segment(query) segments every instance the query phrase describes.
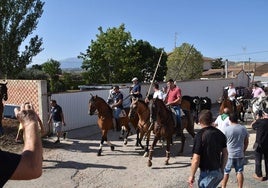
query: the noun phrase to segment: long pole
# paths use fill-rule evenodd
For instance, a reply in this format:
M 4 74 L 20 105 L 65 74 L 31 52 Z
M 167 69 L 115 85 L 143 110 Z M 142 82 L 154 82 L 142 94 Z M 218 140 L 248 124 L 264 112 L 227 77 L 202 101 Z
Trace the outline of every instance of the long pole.
M 191 51 L 192 51 L 194 45 L 191 45 L 191 46 L 183 62 L 179 68 L 177 74 L 174 79 L 175 82 L 179 74 L 181 69 L 184 65 L 185 64 L 187 59 L 188 59 L 189 56 Z
M 162 57 L 163 51 L 162 49 L 157 65 L 157 66 L 154 73 L 153 78 L 149 87 L 146 97 L 148 97 L 150 93 L 152 85 L 154 81 L 158 68 Z

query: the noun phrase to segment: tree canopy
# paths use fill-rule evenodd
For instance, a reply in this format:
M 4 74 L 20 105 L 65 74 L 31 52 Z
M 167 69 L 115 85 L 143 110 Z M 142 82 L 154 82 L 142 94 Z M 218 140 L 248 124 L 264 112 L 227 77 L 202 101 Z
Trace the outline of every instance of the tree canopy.
M 140 78 L 138 79 L 142 81 L 149 80 L 152 76 L 162 50 L 151 46 L 148 42 L 140 40 L 138 41 L 132 39 L 130 32 L 126 32 L 124 24 L 122 24 L 117 28 L 108 28 L 106 32 L 103 31 L 102 27 L 99 27 L 98 29 L 100 33 L 96 35 L 97 39 L 95 41 L 91 40 L 91 45 L 87 49 L 85 53 L 81 53 L 78 57 L 83 59 L 82 68 L 88 71 L 83 74 L 84 80 L 87 75 L 88 81 L 87 83 L 120 83 L 129 82 L 134 76 Z M 165 63 L 167 58 L 166 52 L 164 54 L 161 63 L 161 71 L 159 68 L 158 77 L 159 81 L 163 81 L 167 68 Z
M 36 35 L 29 38 L 29 43 L 22 48 L 21 46 L 24 41 L 31 35 L 36 28 L 38 23 L 38 20 L 41 16 L 43 12 L 43 7 L 44 3 L 40 0 L 1 0 L 0 5 L 0 18 L 1 22 L 0 29 L 0 77 L 5 77 L 16 78 L 17 74 L 22 70 L 26 68 L 26 65 L 31 64 L 32 58 L 42 51 L 41 44 L 42 46 L 42 38 L 40 38 Z
M 169 55 L 167 62 L 168 71 L 167 72 L 167 79 L 171 78 L 175 80 L 180 80 L 193 79 L 200 78 L 201 75 L 203 70 L 203 61 L 202 54 L 198 51 L 192 46 L 186 43 L 184 43 L 179 47 L 175 48 L 173 52 Z

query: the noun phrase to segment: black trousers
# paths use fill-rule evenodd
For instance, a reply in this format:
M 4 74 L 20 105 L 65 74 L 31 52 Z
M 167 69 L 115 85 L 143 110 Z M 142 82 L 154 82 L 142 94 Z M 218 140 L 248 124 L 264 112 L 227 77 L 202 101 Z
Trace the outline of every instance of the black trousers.
M 262 171 L 262 159 L 264 155 L 265 174 L 266 172 L 265 176 L 268 177 L 268 151 L 260 148 L 257 148 L 255 151 L 255 172 L 257 176 L 261 177 L 263 176 Z

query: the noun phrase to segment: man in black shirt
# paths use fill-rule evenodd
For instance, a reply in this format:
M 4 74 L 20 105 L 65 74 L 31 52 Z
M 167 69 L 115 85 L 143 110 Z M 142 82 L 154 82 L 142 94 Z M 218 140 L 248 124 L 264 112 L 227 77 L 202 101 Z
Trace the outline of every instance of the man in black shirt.
M 192 187 L 195 179 L 195 174 L 199 166 L 200 169 L 200 174 L 198 182 L 198 187 L 216 187 L 221 181 L 223 177 L 223 171 L 227 161 L 228 156 L 227 147 L 227 141 L 225 135 L 221 131 L 216 128 L 212 126 L 213 118 L 211 111 L 207 110 L 202 110 L 199 117 L 199 122 L 201 126 L 201 130 L 197 134 L 194 139 L 193 156 L 191 166 L 191 173 L 188 180 L 189 186 Z
M 252 123 L 252 127 L 255 131 L 256 129 L 256 139 L 254 144 L 255 158 L 255 174 L 252 176 L 256 179 L 260 181 L 263 181 L 267 179 L 268 173 L 268 108 L 267 108 L 263 110 L 263 117 L 258 117 L 257 115 L 257 120 Z M 262 156 L 264 156 L 265 169 L 266 175 L 267 176 L 263 177 L 262 170 L 262 164 L 261 166 L 262 160 Z
M 24 130 L 24 147 L 23 151 L 21 155 L 8 152 L 0 150 L 0 187 L 3 187 L 9 179 L 16 180 L 28 180 L 37 178 L 41 176 L 42 172 L 42 145 L 39 133 L 39 130 L 37 114 L 32 110 L 25 110 L 25 105 L 23 104 L 20 109 L 15 108 L 15 115 L 22 125 Z
M 48 122 L 49 125 L 52 119 L 53 121 L 53 125 L 56 133 L 57 139 L 55 142 L 55 144 L 60 142 L 60 138 L 62 135 L 62 124 L 63 126 L 67 125 L 65 123 L 63 112 L 61 106 L 58 105 L 55 99 L 50 101 L 51 109 L 51 113 Z M 64 134 L 63 137 L 65 138 Z

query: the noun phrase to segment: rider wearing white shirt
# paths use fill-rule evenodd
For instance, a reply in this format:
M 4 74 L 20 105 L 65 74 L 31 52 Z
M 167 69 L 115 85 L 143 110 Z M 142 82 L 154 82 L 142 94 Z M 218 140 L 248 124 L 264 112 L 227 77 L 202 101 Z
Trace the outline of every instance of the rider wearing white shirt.
M 228 89 L 228 95 L 229 101 L 230 99 L 233 103 L 233 108 L 234 112 L 237 112 L 236 105 L 236 100 L 235 99 L 236 95 L 236 91 L 234 86 L 233 83 L 230 83 Z
M 163 91 L 159 89 L 159 84 L 158 83 L 154 83 L 154 91 L 153 98 L 163 99 L 162 100 L 164 99 L 164 95 Z

